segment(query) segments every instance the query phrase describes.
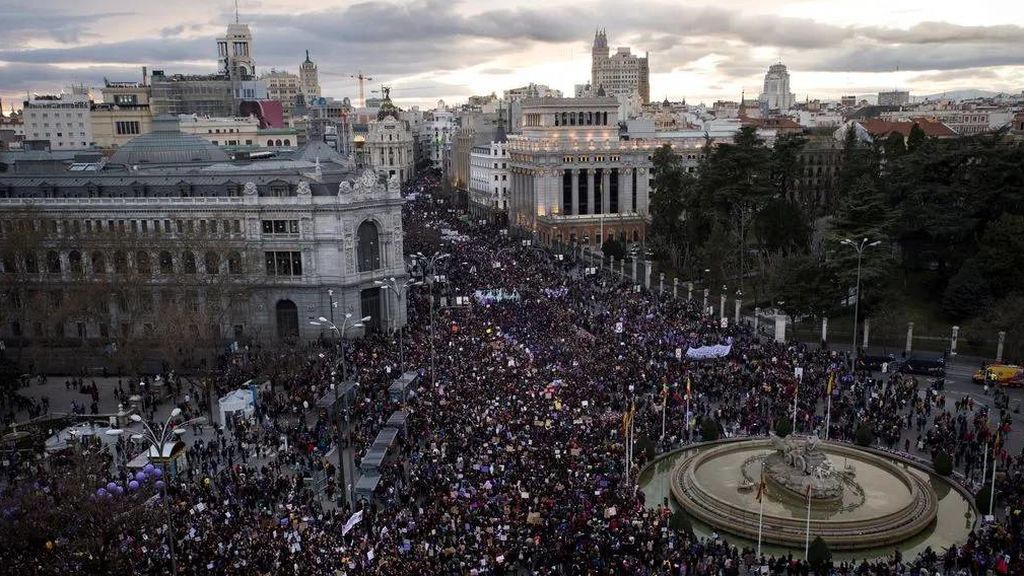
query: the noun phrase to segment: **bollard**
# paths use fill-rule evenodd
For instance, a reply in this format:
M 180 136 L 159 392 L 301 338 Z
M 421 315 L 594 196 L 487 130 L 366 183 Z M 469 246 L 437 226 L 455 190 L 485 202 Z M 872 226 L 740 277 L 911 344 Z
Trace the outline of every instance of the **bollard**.
M 706 311 L 708 307 L 708 299 L 709 291 L 706 287 L 703 292 L 703 305 L 702 310 Z
M 659 295 L 663 295 L 664 293 L 664 286 L 665 274 L 666 273 L 662 272 L 659 275 Z
M 678 298 L 678 287 L 679 281 L 678 277 L 677 277 L 673 279 L 673 298 L 676 299 Z
M 688 301 L 692 301 L 692 294 L 694 286 L 694 282 L 689 282 L 687 283 L 688 287 L 688 292 L 687 299 Z
M 632 257 L 632 275 L 631 277 L 634 284 L 638 283 L 637 282 L 637 261 L 636 257 Z
M 914 323 L 909 321 L 908 325 L 906 341 L 905 349 L 905 353 L 909 355 L 912 349 L 912 344 Z
M 755 307 L 754 314 L 754 319 L 753 330 L 755 337 L 757 336 L 759 324 L 759 317 L 761 309 L 759 307 Z
M 869 345 L 869 339 L 870 319 L 865 318 L 863 325 L 863 341 L 862 348 L 866 351 Z
M 742 301 L 739 297 L 735 301 L 735 314 L 734 323 L 738 325 L 740 321 L 740 317 Z
M 775 319 L 775 341 L 778 343 L 786 343 L 786 320 L 785 316 L 776 314 Z
M 644 283 L 645 289 L 650 290 L 651 286 L 651 267 L 652 262 L 649 260 L 645 260 L 644 271 L 644 276 L 645 278 Z
M 998 331 L 998 338 L 996 358 L 996 363 L 1001 363 L 1003 360 L 1003 355 L 1006 331 Z
M 720 298 L 720 320 L 725 320 L 725 313 L 726 295 L 723 293 Z
M 823 345 L 827 342 L 827 330 L 828 320 L 827 316 L 822 318 L 821 333 L 821 341 Z
M 956 351 L 958 337 L 959 331 L 959 326 L 953 326 L 950 344 L 950 356 L 956 356 L 957 352 Z

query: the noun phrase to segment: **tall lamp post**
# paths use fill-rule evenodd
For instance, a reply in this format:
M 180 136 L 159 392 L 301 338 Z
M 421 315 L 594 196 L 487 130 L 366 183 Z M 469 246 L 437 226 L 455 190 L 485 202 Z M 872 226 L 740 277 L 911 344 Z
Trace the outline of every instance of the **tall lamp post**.
M 396 294 L 397 304 L 400 306 L 410 287 L 417 286 L 422 283 L 412 280 L 407 280 L 403 282 L 399 282 L 393 276 L 383 281 L 375 281 L 374 283 L 384 289 L 392 291 Z M 404 373 L 404 330 L 399 327 L 400 361 L 399 371 Z M 390 313 L 389 308 L 389 321 L 393 324 L 395 319 Z
M 857 343 L 859 304 L 860 289 L 861 267 L 862 257 L 865 249 L 880 244 L 880 241 L 869 242 L 869 238 L 864 238 L 858 243 L 850 239 L 844 239 L 840 241 L 840 244 L 851 247 L 857 252 L 857 268 L 855 302 L 855 312 L 853 326 L 853 335 L 851 361 L 851 372 L 856 372 Z
M 172 422 L 181 415 L 181 409 L 175 407 L 161 427 L 152 427 L 138 414 L 130 414 L 130 421 L 143 424 L 143 432 L 133 433 L 129 437 L 134 440 L 144 440 L 150 443 L 153 449 L 162 457 L 164 444 L 174 440 L 186 431 L 186 426 L 207 421 L 205 417 L 199 417 L 178 423 Z M 162 465 L 165 478 L 162 497 L 168 531 L 168 541 L 172 572 L 174 576 L 178 574 L 176 562 L 172 517 L 170 513 L 167 484 L 170 480 L 166 468 L 166 461 Z M 124 434 L 128 431 L 124 429 L 109 429 L 105 433 L 112 436 L 119 436 Z
M 336 433 L 338 440 L 338 461 L 344 475 L 344 465 L 342 461 L 342 452 L 348 451 L 350 470 L 354 474 L 354 463 L 351 452 L 351 428 L 348 415 L 348 404 L 346 403 L 344 413 L 346 426 L 342 429 L 341 410 L 338 409 L 340 398 L 340 388 L 347 380 L 347 367 L 345 357 L 346 353 L 345 346 L 347 331 L 353 328 L 362 328 L 366 322 L 371 321 L 371 316 L 364 317 L 351 324 L 352 314 L 347 312 L 340 328 L 336 326 L 333 322 L 321 316 L 317 321 L 309 321 L 312 326 L 326 326 L 335 333 L 339 341 L 339 355 L 342 371 L 341 382 L 332 382 L 334 394 L 335 421 Z M 339 494 L 339 503 L 342 497 L 351 496 L 351 489 Z M 341 448 L 340 443 L 343 433 L 345 440 L 345 449 Z M 349 482 L 350 486 L 355 482 Z
M 449 254 L 437 252 L 428 257 L 418 251 L 414 257 L 415 261 L 422 269 L 424 278 L 427 283 L 429 290 L 429 313 L 430 321 L 429 330 L 430 352 L 430 364 L 431 386 L 433 387 L 436 382 L 435 372 L 434 325 L 434 305 L 433 286 L 436 281 L 444 281 L 444 277 L 435 275 L 437 264 L 451 255 Z

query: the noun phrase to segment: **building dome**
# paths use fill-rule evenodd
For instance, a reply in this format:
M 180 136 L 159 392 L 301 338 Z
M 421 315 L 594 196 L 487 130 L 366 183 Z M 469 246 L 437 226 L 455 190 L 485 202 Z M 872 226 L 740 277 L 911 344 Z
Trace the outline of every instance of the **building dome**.
M 152 132 L 136 137 L 117 150 L 110 159 L 110 163 L 127 165 L 146 164 L 211 163 L 231 160 L 229 155 L 217 146 L 198 136 L 181 132 L 178 117 L 164 115 L 154 118 Z

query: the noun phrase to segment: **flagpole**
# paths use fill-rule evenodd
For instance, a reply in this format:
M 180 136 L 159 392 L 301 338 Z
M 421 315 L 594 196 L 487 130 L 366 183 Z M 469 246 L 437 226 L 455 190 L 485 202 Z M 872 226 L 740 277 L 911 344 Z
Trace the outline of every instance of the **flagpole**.
M 987 478 L 987 466 L 988 450 L 988 446 L 987 441 L 984 445 L 983 464 L 983 471 L 981 481 L 981 485 L 983 486 Z
M 811 490 L 811 486 L 808 485 L 806 497 L 807 499 L 806 525 L 805 546 L 805 560 L 808 560 L 809 550 L 810 519 Z
M 796 434 L 797 430 L 797 407 L 799 388 L 799 379 L 795 387 L 793 403 L 792 420 L 792 433 Z
M 761 555 L 763 519 L 763 503 L 765 495 L 764 464 L 762 459 L 762 470 L 758 493 L 759 507 L 758 539 L 757 550 L 757 558 L 759 562 Z
M 690 442 L 691 438 L 691 425 L 690 402 L 690 396 L 689 391 L 686 396 L 686 422 L 687 442 Z
M 832 398 L 832 382 L 830 379 L 827 389 L 827 409 L 825 425 L 825 432 L 824 436 L 826 441 L 829 440 L 830 432 L 830 418 Z
M 667 407 L 667 389 L 663 397 L 662 413 L 661 434 L 661 439 L 665 438 L 666 417 Z
M 992 476 L 989 503 L 989 515 L 991 516 L 993 513 L 994 498 L 997 461 L 998 457 L 997 452 L 998 448 L 995 443 L 993 446 L 993 459 Z M 998 440 L 998 434 L 997 436 L 997 442 Z

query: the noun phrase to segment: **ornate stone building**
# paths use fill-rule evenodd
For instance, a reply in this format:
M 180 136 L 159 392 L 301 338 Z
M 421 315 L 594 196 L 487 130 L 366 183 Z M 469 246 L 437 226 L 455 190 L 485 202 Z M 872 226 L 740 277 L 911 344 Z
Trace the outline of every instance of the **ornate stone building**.
M 606 31 L 600 29 L 595 35 L 592 50 L 592 65 L 591 86 L 595 95 L 602 88 L 605 95 L 628 97 L 635 93 L 639 95 L 642 104 L 650 103 L 649 57 L 633 55 L 628 47 L 619 47 L 615 54 L 610 54 Z
M 509 225 L 532 233 L 542 242 L 578 242 L 599 245 L 603 239 L 615 237 L 632 243 L 645 240 L 649 213 L 650 146 L 640 143 L 620 140 L 617 114 L 618 101 L 610 97 L 564 99 L 546 98 L 523 101 L 523 133 L 508 137 L 509 177 Z
M 399 119 L 400 111 L 393 104 L 387 94 L 378 113 L 377 120 L 369 121 L 367 128 L 367 134 L 362 145 L 364 162 L 389 178 L 397 176 L 399 183 L 406 183 L 414 174 L 414 138 L 407 122 Z
M 210 142 L 180 131 L 175 118 L 155 118 L 154 131 L 120 147 L 109 160 L 80 158 L 67 163 L 62 156 L 0 152 L 0 256 L 3 268 L 0 289 L 0 334 L 9 349 L 13 346 L 122 346 L 140 339 L 158 341 L 169 323 L 187 326 L 217 345 L 232 341 L 285 342 L 318 338 L 324 329 L 309 325 L 309 319 L 372 316 L 368 328 L 404 326 L 406 304 L 374 284 L 374 280 L 405 277 L 399 183 L 369 169 L 359 174 L 351 163 L 320 141 L 268 161 L 235 161 Z M 72 311 L 76 297 L 87 301 Z

